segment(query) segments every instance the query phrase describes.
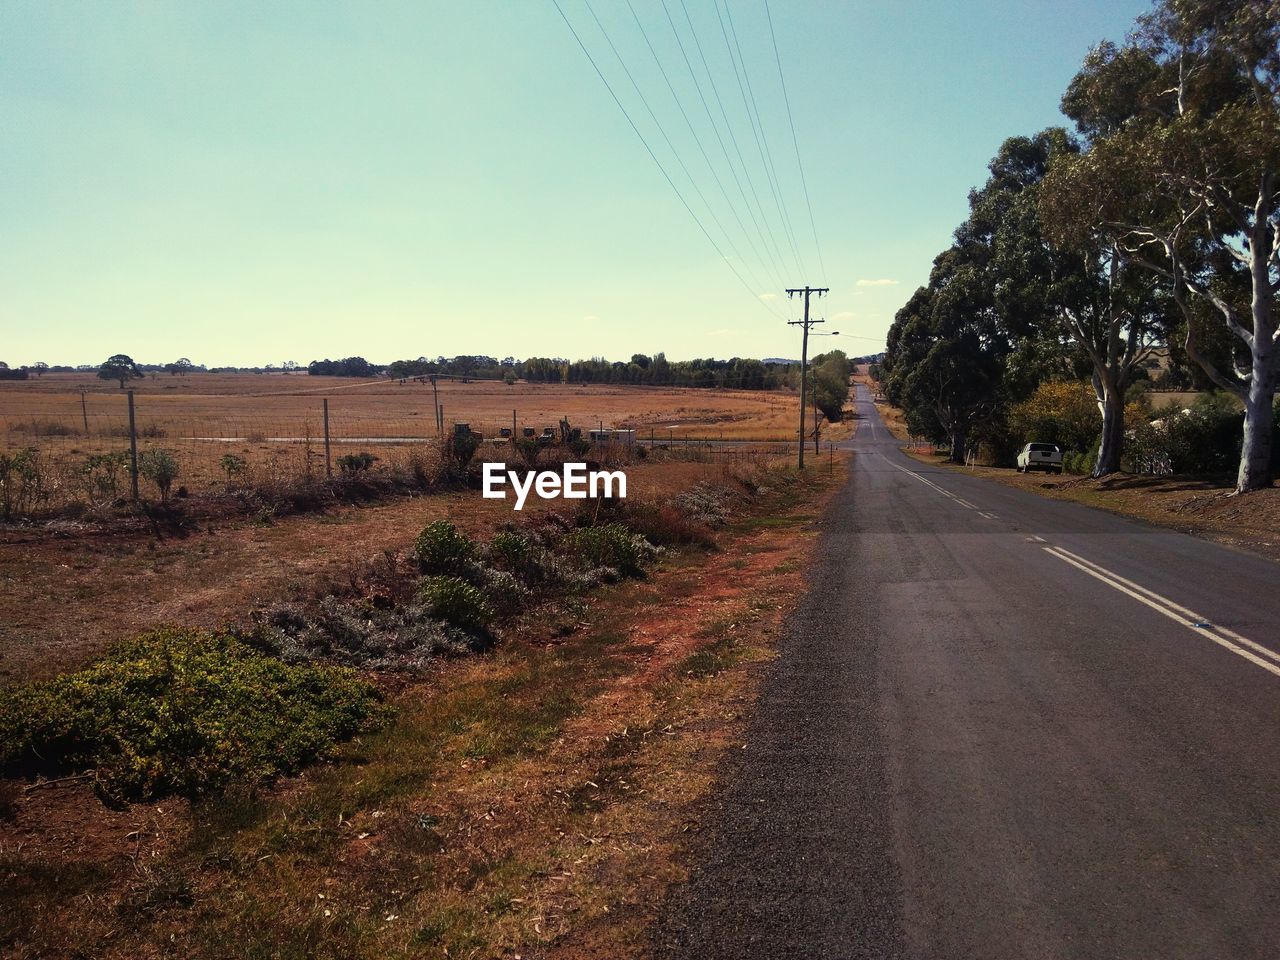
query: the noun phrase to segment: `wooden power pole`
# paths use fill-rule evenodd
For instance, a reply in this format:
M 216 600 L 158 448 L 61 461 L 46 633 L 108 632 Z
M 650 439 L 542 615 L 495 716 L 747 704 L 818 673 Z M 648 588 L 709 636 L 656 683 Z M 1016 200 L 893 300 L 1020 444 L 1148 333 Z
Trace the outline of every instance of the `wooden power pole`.
M 807 387 L 807 343 L 811 326 L 825 321 L 810 318 L 810 297 L 814 294 L 821 296 L 828 292 L 830 288 L 814 288 L 807 286 L 802 288 L 790 288 L 786 290 L 789 298 L 799 295 L 804 296 L 804 315 L 802 320 L 788 321 L 788 325 L 801 325 L 803 333 L 802 340 L 802 377 L 800 393 L 800 406 L 798 444 L 798 469 L 804 470 L 804 451 L 806 435 L 805 410 Z

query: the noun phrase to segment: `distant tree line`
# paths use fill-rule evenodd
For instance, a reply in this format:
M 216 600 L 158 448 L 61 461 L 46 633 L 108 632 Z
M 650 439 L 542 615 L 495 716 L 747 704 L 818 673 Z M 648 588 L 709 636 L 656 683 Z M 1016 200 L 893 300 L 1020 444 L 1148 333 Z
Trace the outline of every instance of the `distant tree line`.
M 375 376 L 381 373 L 400 378 L 434 375 L 496 380 L 524 380 L 535 383 L 614 384 L 770 390 L 784 388 L 799 388 L 799 365 L 788 361 L 766 361 L 737 357 L 726 360 L 707 358 L 671 362 L 660 352 L 653 355 L 633 354 L 629 361 L 611 361 L 599 357 L 582 360 L 548 357 L 533 357 L 521 360 L 511 357 L 503 359 L 482 355 L 397 360 L 381 369 L 360 357 L 312 362 L 307 372 L 317 375 L 355 376 Z M 826 356 L 838 355 L 846 366 L 849 362 L 840 351 Z M 815 366 L 824 358 L 813 358 Z
M 793 361 L 740 358 L 669 361 L 661 351 L 653 355 L 635 354 L 626 362 L 597 358 L 571 361 L 564 358 L 533 357 L 523 360 L 476 355 L 398 360 L 384 367 L 359 356 L 311 361 L 305 369 L 309 375 L 361 378 L 438 376 L 543 383 L 641 385 L 758 390 L 799 389 L 800 367 Z M 0 361 L 0 379 L 26 379 L 29 372 L 92 372 L 102 379 L 118 382 L 123 389 L 129 381 L 157 374 L 291 372 L 299 367 L 290 361 L 278 367 L 204 367 L 184 358 L 165 364 L 139 364 L 126 354 L 116 354 L 97 366 L 53 367 L 43 364 L 12 371 Z M 838 419 L 847 397 L 852 362 L 842 351 L 837 350 L 811 358 L 811 372 L 818 405 L 831 419 Z

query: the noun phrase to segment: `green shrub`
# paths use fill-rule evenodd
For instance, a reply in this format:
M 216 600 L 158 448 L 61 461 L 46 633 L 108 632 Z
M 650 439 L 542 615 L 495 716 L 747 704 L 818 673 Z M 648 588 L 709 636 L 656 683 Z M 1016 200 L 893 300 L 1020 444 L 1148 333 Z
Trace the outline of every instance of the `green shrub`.
M 490 563 L 499 568 L 515 573 L 540 549 L 529 537 L 520 533 L 509 531 L 500 531 L 493 536 L 485 548 L 485 554 Z
M 419 598 L 427 614 L 466 630 L 485 630 L 494 617 L 493 608 L 482 589 L 476 587 L 458 576 L 427 576 L 420 585 Z
M 1238 467 L 1242 438 L 1243 411 L 1236 399 L 1225 392 L 1199 395 L 1188 410 L 1170 411 L 1155 421 L 1135 423 L 1125 450 L 1127 468 L 1139 473 L 1209 475 L 1225 475 L 1233 473 Z
M 179 467 L 177 461 L 169 451 L 161 449 L 150 449 L 141 454 L 138 460 L 138 471 L 140 475 L 153 483 L 160 494 L 162 503 L 167 502 L 172 484 L 179 474 Z
M 92 769 L 98 794 L 107 802 L 146 800 L 172 793 L 193 797 L 213 791 L 236 779 L 255 781 L 294 771 L 324 754 L 333 743 L 350 738 L 382 717 L 375 688 L 346 669 L 286 664 L 227 635 L 168 629 L 149 633 L 120 646 L 106 658 L 79 672 L 20 688 L 0 698 L 0 769 L 7 775 L 57 774 Z
M 368 470 L 380 458 L 368 452 L 359 452 L 361 453 L 349 454 L 338 458 L 337 463 L 342 474 L 346 476 L 353 477 Z
M 1079 475 L 1087 475 L 1091 474 L 1096 463 L 1097 455 L 1097 447 L 1091 447 L 1087 452 L 1069 451 L 1064 455 L 1064 470 L 1068 473 Z
M 10 520 L 14 517 L 28 514 L 48 498 L 52 481 L 48 467 L 35 448 L 30 447 L 0 454 L 0 519 Z
M 642 537 L 633 533 L 621 523 L 611 523 L 605 525 L 586 527 L 574 531 L 568 538 L 569 549 L 579 560 L 591 567 L 611 567 L 628 576 L 642 575 L 643 565 L 655 556 L 655 548 Z
M 248 463 L 245 458 L 232 453 L 223 454 L 219 462 L 220 467 L 227 477 L 228 483 L 232 483 L 243 477 L 248 471 Z
M 479 435 L 468 431 L 464 433 L 452 433 L 441 439 L 441 454 L 446 473 L 456 478 L 464 476 L 468 465 L 481 445 L 482 439 Z
M 294 604 L 279 604 L 257 614 L 258 625 L 245 640 L 289 662 L 324 660 L 364 669 L 419 672 L 427 669 L 438 657 L 463 655 L 484 648 L 477 638 L 433 617 L 423 606 L 413 603 L 384 608 L 366 603 L 352 604 L 328 595 L 315 608 Z
M 90 504 L 97 506 L 113 501 L 118 497 L 121 476 L 127 468 L 129 457 L 128 452 L 89 455 L 79 469 L 80 481 Z
M 511 572 L 484 567 L 482 571 L 479 585 L 488 604 L 495 615 L 501 617 L 511 616 L 520 612 L 533 602 L 533 593 L 520 578 Z
M 460 575 L 468 572 L 474 563 L 476 555 L 476 544 L 447 520 L 437 520 L 427 525 L 416 539 L 411 552 L 411 559 L 424 574 Z

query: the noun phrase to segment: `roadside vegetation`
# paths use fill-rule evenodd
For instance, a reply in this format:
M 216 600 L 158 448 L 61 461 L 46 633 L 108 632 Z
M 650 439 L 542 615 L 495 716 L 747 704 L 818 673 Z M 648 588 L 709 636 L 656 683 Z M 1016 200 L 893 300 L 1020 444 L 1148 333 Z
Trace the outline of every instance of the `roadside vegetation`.
M 1104 41 L 1091 52 L 1064 95 L 1062 107 L 1076 131 L 1055 128 L 1006 140 L 991 163 L 988 182 L 970 194 L 970 216 L 956 231 L 954 244 L 936 258 L 930 279 L 897 314 L 877 373 L 887 399 L 903 409 L 911 434 L 948 447 L 950 460 L 1009 464 L 1025 442 L 1055 442 L 1064 447 L 1070 468 L 1101 477 L 1123 470 L 1146 473 L 1231 471 L 1237 493 L 1269 486 L 1280 463 L 1272 440 L 1278 416 L 1275 395 L 1280 367 L 1280 234 L 1280 21 L 1270 0 L 1160 0 L 1121 46 Z M 1148 387 L 1212 392 L 1190 404 L 1164 403 Z M 1089 423 L 1078 400 L 1086 389 L 1098 415 Z
M 835 478 L 824 471 L 801 475 L 765 456 L 716 467 L 705 480 L 651 500 L 587 501 L 577 510 L 532 513 L 479 532 L 436 519 L 407 546 L 321 577 L 220 630 L 160 628 L 118 645 L 84 669 L 0 695 L 0 766 L 0 894 L 9 905 L 0 932 L 8 956 L 47 956 L 92 940 L 106 956 L 138 956 L 178 939 L 188 956 L 297 956 L 489 955 L 609 941 L 609 956 L 634 952 L 667 883 L 679 876 L 680 827 L 712 782 L 715 759 L 736 733 L 734 702 L 750 694 L 754 665 L 768 656 L 769 638 L 799 589 L 809 523 Z

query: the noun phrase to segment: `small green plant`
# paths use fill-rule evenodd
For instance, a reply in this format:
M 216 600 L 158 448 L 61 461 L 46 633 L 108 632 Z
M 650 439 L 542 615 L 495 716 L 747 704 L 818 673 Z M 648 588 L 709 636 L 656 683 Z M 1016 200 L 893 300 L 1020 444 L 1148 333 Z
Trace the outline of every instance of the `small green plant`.
M 510 531 L 500 531 L 491 538 L 485 549 L 488 560 L 501 569 L 516 572 L 536 550 L 535 544 L 525 535 Z
M 536 438 L 526 437 L 517 437 L 512 439 L 514 447 L 530 469 L 536 469 L 540 454 L 543 448 Z
M 246 459 L 236 454 L 229 453 L 223 455 L 219 462 L 219 466 L 226 476 L 229 485 L 236 483 L 243 479 L 248 471 L 248 463 Z
M 128 452 L 90 455 L 79 469 L 80 480 L 90 504 L 94 506 L 99 506 L 115 500 L 119 492 L 120 478 L 128 462 Z
M 144 452 L 138 459 L 138 473 L 155 485 L 160 495 L 162 503 L 167 503 L 173 482 L 179 474 L 179 464 L 171 452 L 161 449 L 152 449 Z
M 342 474 L 349 477 L 354 477 L 370 469 L 374 463 L 378 461 L 379 457 L 367 452 L 349 454 L 338 458 L 337 463 Z
M 29 447 L 8 453 L 0 453 L 0 517 L 7 521 L 12 520 L 14 516 L 27 514 L 49 496 L 49 479 L 46 468 L 35 448 Z
M 437 520 L 427 525 L 416 539 L 411 554 L 411 559 L 424 574 L 435 574 L 459 575 L 468 571 L 476 558 L 476 544 L 447 520 Z
M 640 576 L 643 571 L 643 565 L 655 556 L 655 548 L 642 537 L 633 533 L 621 523 L 611 523 L 605 525 L 586 527 L 574 531 L 568 539 L 569 548 L 580 560 L 593 567 L 610 567 L 627 576 Z
M 482 590 L 455 576 L 428 576 L 423 580 L 419 590 L 419 598 L 424 610 L 428 615 L 447 622 L 465 630 L 485 630 L 493 619 L 494 611 Z
M 447 436 L 441 441 L 442 453 L 442 460 L 446 467 L 446 471 L 456 476 L 464 475 L 468 465 L 481 445 L 482 439 L 479 435 L 469 431 L 455 432 Z
M 324 754 L 334 743 L 352 737 L 382 717 L 375 688 L 347 669 L 287 664 L 226 635 L 165 628 L 121 645 L 108 657 L 76 673 L 36 683 L 0 695 L 0 771 L 9 776 L 60 775 L 91 770 L 99 796 L 112 803 L 150 799 L 173 793 L 194 797 L 217 790 L 233 780 L 261 780 L 295 770 Z

